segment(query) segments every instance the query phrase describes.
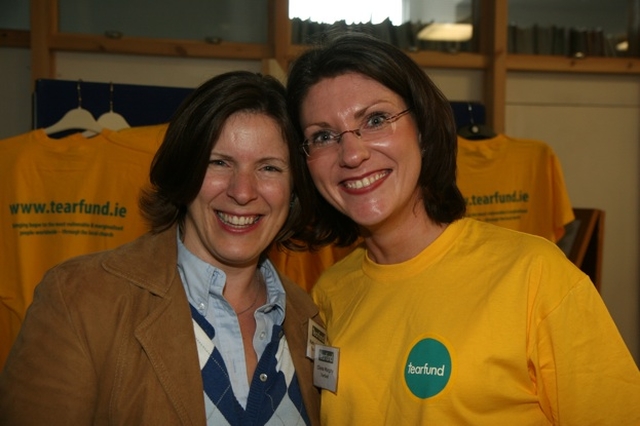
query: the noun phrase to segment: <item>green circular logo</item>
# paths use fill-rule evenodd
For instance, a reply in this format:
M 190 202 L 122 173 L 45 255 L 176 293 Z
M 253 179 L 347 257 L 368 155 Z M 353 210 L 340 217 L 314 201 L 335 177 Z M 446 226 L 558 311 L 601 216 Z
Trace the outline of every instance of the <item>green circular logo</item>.
M 445 388 L 451 376 L 451 357 L 446 347 L 440 342 L 432 338 L 425 338 L 414 345 L 409 354 L 407 360 L 405 367 L 405 381 L 409 389 L 416 397 L 424 399 L 435 396 Z

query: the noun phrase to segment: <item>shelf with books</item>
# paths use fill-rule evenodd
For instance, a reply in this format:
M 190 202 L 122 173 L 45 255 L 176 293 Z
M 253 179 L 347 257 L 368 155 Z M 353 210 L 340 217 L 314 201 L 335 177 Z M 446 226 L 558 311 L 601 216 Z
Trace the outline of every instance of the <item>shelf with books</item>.
M 426 22 L 419 20 L 410 20 L 400 24 L 395 24 L 388 18 L 378 23 L 369 22 L 359 23 L 348 23 L 343 20 L 330 23 L 315 22 L 309 19 L 291 18 L 289 23 L 291 30 L 291 45 L 303 45 L 314 42 L 314 40 L 321 39 L 328 34 L 342 32 L 365 32 L 405 50 L 414 52 L 433 51 L 449 53 L 471 53 L 477 51 L 477 43 L 473 36 L 473 25 L 467 24 L 441 24 L 431 20 Z
M 507 56 L 506 65 L 509 70 L 516 70 L 601 73 L 638 73 L 639 64 L 640 0 L 564 0 L 560 3 L 552 0 L 508 0 Z
M 487 63 L 480 49 L 482 34 L 481 28 L 486 26 L 487 21 L 482 21 L 483 15 L 488 13 L 492 8 L 482 8 L 479 0 L 461 0 L 454 3 L 437 0 L 400 0 L 379 2 L 372 12 L 363 0 L 338 0 L 342 6 L 333 12 L 327 11 L 325 7 L 308 3 L 304 0 L 282 0 L 288 2 L 289 30 L 288 39 L 295 52 L 300 52 L 305 46 L 336 32 L 365 32 L 390 43 L 409 53 L 418 63 L 426 67 L 452 68 L 467 68 L 476 69 L 486 67 Z M 327 0 L 326 4 L 337 0 Z

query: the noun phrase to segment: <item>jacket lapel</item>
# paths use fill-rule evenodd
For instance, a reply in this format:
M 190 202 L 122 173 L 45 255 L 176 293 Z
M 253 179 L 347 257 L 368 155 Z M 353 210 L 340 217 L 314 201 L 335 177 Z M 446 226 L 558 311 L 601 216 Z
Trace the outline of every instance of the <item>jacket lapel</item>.
M 136 328 L 135 335 L 148 357 L 157 377 L 182 420 L 186 424 L 204 424 L 205 418 L 205 412 L 202 381 L 195 343 L 195 337 L 187 301 L 183 290 L 181 296 L 168 297 L 161 300 L 142 323 Z M 182 291 L 182 284 L 177 278 L 172 286 L 179 287 Z
M 128 280 L 151 293 L 148 315 L 135 327 L 134 335 L 147 355 L 152 368 L 179 416 L 183 424 L 206 425 L 202 380 L 199 364 L 192 321 L 187 298 L 177 270 L 177 259 L 176 228 L 173 227 L 159 234 L 149 234 L 122 250 L 117 258 L 112 258 L 104 264 L 105 269 Z
M 313 426 L 317 424 L 316 419 L 319 419 L 320 402 L 319 391 L 313 384 L 313 361 L 306 357 L 306 349 L 309 319 L 311 318 L 319 324 L 323 325 L 319 315 L 318 309 L 311 301 L 307 294 L 299 287 L 281 275 L 281 279 L 286 292 L 286 316 L 283 326 L 300 386 L 304 402 Z

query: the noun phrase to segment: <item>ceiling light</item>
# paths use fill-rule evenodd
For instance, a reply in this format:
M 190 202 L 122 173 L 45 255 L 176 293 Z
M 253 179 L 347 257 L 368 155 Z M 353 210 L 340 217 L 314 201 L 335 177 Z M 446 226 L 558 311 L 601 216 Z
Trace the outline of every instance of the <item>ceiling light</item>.
M 455 23 L 433 23 L 428 25 L 419 32 L 417 37 L 421 40 L 438 41 L 464 42 L 470 40 L 472 37 L 473 26 L 471 24 Z

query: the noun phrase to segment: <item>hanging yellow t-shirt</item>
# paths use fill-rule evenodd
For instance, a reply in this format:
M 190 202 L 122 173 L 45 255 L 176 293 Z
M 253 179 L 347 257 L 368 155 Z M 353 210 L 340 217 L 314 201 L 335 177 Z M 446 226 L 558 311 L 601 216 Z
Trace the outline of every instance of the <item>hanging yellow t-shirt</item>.
M 467 216 L 508 228 L 540 236 L 556 243 L 564 234 L 564 226 L 574 219 L 572 207 L 567 191 L 560 163 L 550 146 L 540 141 L 514 138 L 499 134 L 493 138 L 482 140 L 468 140 L 458 136 L 457 177 L 458 185 L 467 202 Z
M 144 146 L 143 141 L 154 141 L 147 135 L 139 139 L 108 130 L 88 139 L 78 133 L 59 139 L 50 138 L 43 130 L 39 129 L 0 141 L 0 227 L 2 237 L 0 263 L 0 368 L 2 367 L 32 299 L 33 291 L 45 271 L 63 260 L 74 256 L 115 247 L 132 240 L 147 231 L 147 226 L 139 212 L 138 199 L 140 189 L 147 184 L 150 164 L 155 150 Z
M 131 149 L 142 151 L 152 156 L 156 153 L 162 142 L 166 133 L 168 127 L 168 123 L 162 124 L 124 128 L 115 132 L 109 134 L 109 139 L 114 142 L 121 144 Z

